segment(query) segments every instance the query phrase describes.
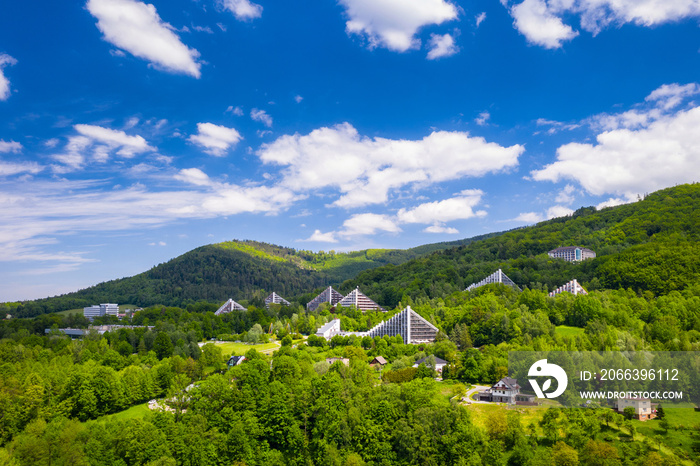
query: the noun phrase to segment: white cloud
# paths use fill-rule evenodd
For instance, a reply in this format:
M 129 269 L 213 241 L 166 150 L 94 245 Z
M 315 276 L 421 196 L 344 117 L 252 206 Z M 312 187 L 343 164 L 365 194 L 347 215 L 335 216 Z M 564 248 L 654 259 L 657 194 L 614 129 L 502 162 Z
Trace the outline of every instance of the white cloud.
M 189 48 L 181 42 L 171 25 L 162 21 L 154 6 L 133 0 L 88 0 L 87 5 L 88 10 L 98 21 L 97 25 L 104 36 L 105 40 L 137 57 L 147 60 L 157 67 L 171 72 L 183 73 L 199 79 L 201 65 L 197 60 L 200 54 L 197 50 Z
M 3 72 L 3 68 L 8 65 L 13 65 L 17 63 L 17 60 L 10 56 L 4 53 L 0 53 L 0 101 L 3 101 L 9 98 L 11 93 L 10 88 L 10 82 L 6 77 Z
M 21 143 L 14 141 L 10 141 L 8 142 L 0 139 L 0 153 L 7 153 L 11 152 L 13 153 L 17 153 L 21 152 L 22 148 Z
M 481 13 L 475 17 L 476 25 L 477 29 L 480 25 L 486 18 L 487 17 L 486 12 L 483 12 Z
M 609 207 L 612 207 L 628 203 L 631 201 L 619 198 L 609 198 L 609 199 L 598 204 L 596 207 L 598 210 Z
M 570 19 L 575 16 L 579 16 L 581 28 L 595 35 L 610 25 L 620 26 L 627 23 L 649 27 L 690 18 L 700 18 L 700 3 L 696 0 L 526 0 L 510 8 L 510 12 L 515 20 L 514 25 L 530 42 L 548 48 L 560 48 L 563 42 L 572 39 L 579 34 L 569 26 L 563 23 L 563 19 Z M 508 4 L 507 0 L 501 0 L 504 5 Z
M 344 237 L 352 237 L 360 235 L 372 235 L 379 231 L 394 233 L 400 232 L 401 230 L 397 223 L 396 219 L 384 214 L 365 213 L 361 214 L 356 214 L 344 221 L 342 230 L 337 233 Z
M 93 125 L 77 124 L 73 126 L 80 134 L 88 138 L 94 143 L 96 142 L 104 145 L 109 150 L 120 148 L 116 153 L 121 156 L 127 158 L 131 158 L 140 153 L 156 151 L 156 149 L 148 145 L 147 141 L 142 136 L 128 136 L 125 132 Z M 98 149 L 99 152 L 104 149 Z
M 539 181 L 557 181 L 565 179 L 577 181 L 585 191 L 594 195 L 614 194 L 632 200 L 640 193 L 649 192 L 677 184 L 696 181 L 700 172 L 700 131 L 700 106 L 672 113 L 665 113 L 661 107 L 635 111 L 640 116 L 632 126 L 629 122 L 628 112 L 610 116 L 618 124 L 608 126 L 623 126 L 597 134 L 596 144 L 569 143 L 558 148 L 556 161 L 540 170 L 531 171 L 532 179 Z M 658 99 L 649 99 L 655 105 Z M 591 119 L 600 121 L 600 116 Z
M 565 206 L 560 205 L 556 205 L 551 207 L 547 210 L 547 218 L 549 219 L 567 216 L 571 216 L 575 211 Z
M 555 200 L 557 203 L 566 204 L 571 204 L 575 199 L 575 188 L 572 184 L 567 184 L 563 190 L 559 191 Z
M 262 123 L 268 127 L 272 127 L 273 122 L 272 117 L 263 110 L 257 109 L 258 108 L 253 108 L 250 113 L 251 119 Z
M 235 147 L 242 138 L 238 131 L 233 128 L 228 128 L 224 126 L 217 125 L 210 123 L 197 123 L 198 135 L 191 135 L 187 140 L 204 148 L 204 152 L 221 158 L 231 148 Z
M 541 214 L 534 212 L 525 212 L 527 213 L 522 213 L 517 216 L 514 220 L 515 221 L 527 223 L 536 223 L 540 222 L 545 219 Z
M 165 242 L 161 241 L 157 242 L 152 242 L 148 244 L 151 246 L 166 246 L 167 244 Z
M 574 31 L 570 26 L 564 24 L 561 19 L 551 12 L 545 0 L 526 0 L 521 3 L 512 7 L 510 12 L 514 19 L 514 25 L 518 31 L 524 35 L 530 43 L 542 46 L 551 49 L 561 47 L 562 42 L 570 40 L 577 36 L 578 32 Z
M 294 99 L 296 102 L 297 103 L 301 103 L 303 99 L 304 98 L 300 95 L 296 95 L 294 98 Z
M 378 46 L 401 52 L 420 47 L 420 40 L 415 37 L 419 29 L 427 25 L 440 24 L 446 21 L 457 19 L 458 11 L 454 5 L 444 0 L 338 0 L 346 9 L 346 13 L 349 19 L 346 23 L 346 29 L 349 34 L 357 34 L 366 38 L 371 49 Z
M 454 38 L 449 34 L 440 35 L 438 34 L 431 34 L 429 45 L 430 49 L 427 55 L 427 59 L 433 60 L 438 58 L 450 56 L 455 54 L 460 50 L 455 44 Z
M 298 192 L 328 188 L 337 188 L 342 195 L 332 204 L 347 208 L 387 202 L 389 191 L 409 185 L 426 185 L 473 176 L 481 176 L 517 166 L 519 155 L 525 150 L 521 145 L 503 147 L 479 137 L 471 137 L 467 132 L 434 132 L 420 140 L 398 140 L 362 137 L 349 122 L 329 128 L 320 128 L 307 135 L 286 135 L 269 144 L 263 144 L 256 153 L 264 163 L 286 166 L 281 185 Z
M 36 174 L 42 171 L 43 167 L 33 162 L 16 163 L 14 162 L 5 162 L 0 160 L 0 176 L 9 176 L 24 173 Z
M 232 113 L 233 115 L 240 116 L 244 115 L 244 113 L 241 107 L 240 106 L 232 107 L 234 106 L 229 106 L 225 112 L 226 113 Z
M 335 236 L 335 232 L 331 232 L 323 233 L 317 228 L 312 235 L 308 238 L 303 240 L 298 241 L 314 242 L 337 243 L 338 241 Z
M 685 85 L 681 85 L 677 83 L 667 84 L 661 86 L 648 95 L 644 100 L 648 102 L 653 102 L 664 110 L 669 110 L 679 105 L 685 98 L 700 94 L 700 86 L 696 83 L 690 83 Z
M 208 175 L 201 170 L 196 168 L 192 168 L 188 169 L 182 169 L 179 173 L 175 175 L 175 179 L 181 181 L 199 186 L 210 186 L 212 183 Z
M 479 126 L 483 126 L 487 125 L 488 121 L 490 118 L 490 113 L 486 111 L 481 113 L 480 113 L 476 119 L 475 117 L 475 121 Z
M 263 9 L 263 6 L 253 3 L 248 0 L 219 0 L 219 4 L 224 8 L 230 11 L 239 21 L 246 21 L 261 17 Z
M 4 220 L 0 224 L 0 261 L 26 260 L 31 261 L 53 261 L 73 266 L 88 261 L 82 252 L 45 252 L 45 246 L 58 243 L 56 237 L 84 232 L 111 232 L 160 227 L 182 219 L 211 218 L 246 213 L 276 214 L 301 198 L 282 187 L 238 186 L 233 184 L 209 182 L 207 175 L 196 169 L 184 169 L 174 178 L 195 186 L 184 189 L 150 190 L 139 184 L 127 188 L 113 187 L 102 181 L 85 180 L 77 181 L 37 179 L 9 181 L 0 185 L 0 203 Z M 31 164 L 25 171 L 33 170 Z
M 457 234 L 460 232 L 456 229 L 451 227 L 449 227 L 438 225 L 433 225 L 424 229 L 423 231 L 429 233 L 453 234 Z
M 402 223 L 414 223 L 435 224 L 457 220 L 468 219 L 474 217 L 482 217 L 486 215 L 486 212 L 482 210 L 474 212 L 474 207 L 480 203 L 483 192 L 480 190 L 466 190 L 461 192 L 459 196 L 444 200 L 421 204 L 411 209 L 400 209 L 397 214 L 397 219 Z

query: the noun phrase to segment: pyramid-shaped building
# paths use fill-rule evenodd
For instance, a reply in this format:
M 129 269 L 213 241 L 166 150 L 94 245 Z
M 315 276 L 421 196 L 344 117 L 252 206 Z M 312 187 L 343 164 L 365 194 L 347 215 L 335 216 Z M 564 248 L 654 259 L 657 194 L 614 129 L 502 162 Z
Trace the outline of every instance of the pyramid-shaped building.
M 361 292 L 358 287 L 338 302 L 338 305 L 345 307 L 355 306 L 355 308 L 363 312 L 371 310 L 378 310 L 383 312 L 387 311 Z
M 578 280 L 574 279 L 573 280 L 563 285 L 548 294 L 551 298 L 561 293 L 566 292 L 576 295 L 583 294 L 581 295 L 586 295 L 589 293 L 576 281 Z
M 434 342 L 439 329 L 407 306 L 404 310 L 395 315 L 388 320 L 380 323 L 376 326 L 369 330 L 366 334 L 373 338 L 377 336 L 381 337 L 386 335 L 391 336 L 401 335 L 405 344 L 414 344 Z
M 343 299 L 342 295 L 330 286 L 329 286 L 306 305 L 308 311 L 313 311 L 317 309 L 319 305 L 323 303 L 328 302 L 333 306 L 335 305 Z
M 270 304 L 277 304 L 287 306 L 291 305 L 290 304 L 290 302 L 280 296 L 274 292 L 273 292 L 264 300 L 265 304 L 268 309 Z
M 476 283 L 471 284 L 470 286 L 465 289 L 465 291 L 470 291 L 477 288 L 488 284 L 499 283 L 509 286 L 513 287 L 519 291 L 521 290 L 507 275 L 503 273 L 501 269 L 498 270 L 484 279 Z
M 248 309 L 231 299 L 227 300 L 215 313 L 215 315 L 219 315 L 236 311 L 244 311 Z

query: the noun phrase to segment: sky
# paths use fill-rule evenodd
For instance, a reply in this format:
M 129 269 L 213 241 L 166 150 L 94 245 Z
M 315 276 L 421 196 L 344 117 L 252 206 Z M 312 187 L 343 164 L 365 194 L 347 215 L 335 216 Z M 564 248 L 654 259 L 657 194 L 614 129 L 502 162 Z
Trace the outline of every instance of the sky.
M 71 2 L 5 2 L 0 13 L 0 302 L 53 296 L 139 273 L 202 245 L 235 239 L 251 239 L 300 249 L 345 251 L 369 248 L 405 248 L 515 228 L 566 215 L 583 206 L 607 207 L 635 201 L 647 192 L 700 179 L 700 3 L 695 0 L 300 0 L 294 2 L 261 0 L 95 0 Z

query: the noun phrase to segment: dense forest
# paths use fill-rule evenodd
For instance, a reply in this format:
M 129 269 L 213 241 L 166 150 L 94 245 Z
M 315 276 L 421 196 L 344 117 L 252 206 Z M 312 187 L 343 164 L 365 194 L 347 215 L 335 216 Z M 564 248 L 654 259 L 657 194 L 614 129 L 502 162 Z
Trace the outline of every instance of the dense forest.
M 133 323 L 154 326 L 88 335 L 81 340 L 71 340 L 55 330 L 46 336 L 42 329 L 80 323 L 80 316 L 45 315 L 32 319 L 13 319 L 0 324 L 0 463 L 18 466 L 52 464 L 104 465 L 355 464 L 586 465 L 675 465 L 700 461 L 700 443 L 693 434 L 700 428 L 700 414 L 683 407 L 690 415 L 680 415 L 669 407 L 667 421 L 634 422 L 601 405 L 582 409 L 486 409 L 458 402 L 469 385 L 492 384 L 507 374 L 508 351 L 579 350 L 700 350 L 700 286 L 696 285 L 658 297 L 629 290 L 595 291 L 586 296 L 560 295 L 551 298 L 542 289 L 519 292 L 502 285 L 489 285 L 470 292 L 457 292 L 443 298 L 410 300 L 406 303 L 441 329 L 435 344 L 405 345 L 400 337 L 334 337 L 330 342 L 312 335 L 316 328 L 333 317 L 326 305 L 309 314 L 303 308 L 261 307 L 215 317 L 212 304 L 190 305 L 188 309 L 156 306 L 137 313 Z M 227 370 L 221 348 L 210 343 L 200 347 L 198 342 L 215 336 L 246 341 L 276 337 L 282 343 L 271 356 L 248 350 L 246 363 Z M 364 314 L 350 307 L 335 309 L 345 329 L 363 330 L 385 317 L 378 313 Z M 170 408 L 132 414 L 131 410 L 156 397 Z M 449 362 L 437 383 L 430 362 L 433 355 Z M 390 362 L 381 373 L 368 364 L 379 354 Z M 348 357 L 349 365 L 326 362 L 327 357 Z M 682 387 L 698 401 L 697 383 Z M 428 356 L 428 364 L 413 368 L 415 361 Z M 312 334 L 305 342 L 297 333 Z M 271 327 L 274 336 L 260 332 Z

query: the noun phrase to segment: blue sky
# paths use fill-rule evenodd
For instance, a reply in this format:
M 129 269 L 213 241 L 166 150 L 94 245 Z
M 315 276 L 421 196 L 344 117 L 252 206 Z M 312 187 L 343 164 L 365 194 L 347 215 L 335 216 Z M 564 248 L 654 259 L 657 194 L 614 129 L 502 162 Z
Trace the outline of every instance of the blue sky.
M 37 298 L 72 291 L 107 280 L 133 275 L 199 246 L 232 239 L 253 239 L 302 249 L 343 251 L 373 247 L 403 248 L 508 229 L 571 213 L 577 207 L 617 205 L 663 187 L 700 180 L 700 33 L 700 6 L 696 0 L 489 0 L 326 0 L 286 2 L 259 0 L 93 0 L 69 3 L 41 1 L 3 4 L 0 20 L 0 301 Z

